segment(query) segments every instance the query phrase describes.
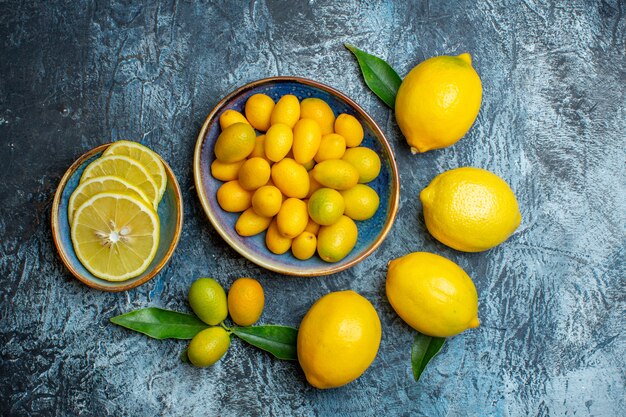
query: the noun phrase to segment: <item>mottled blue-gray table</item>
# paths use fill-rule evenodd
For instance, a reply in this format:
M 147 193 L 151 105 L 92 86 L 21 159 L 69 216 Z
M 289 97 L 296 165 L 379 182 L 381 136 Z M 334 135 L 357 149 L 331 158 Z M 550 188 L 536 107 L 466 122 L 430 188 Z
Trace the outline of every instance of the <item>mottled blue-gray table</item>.
M 527 0 L 520 2 L 382 2 L 276 1 L 224 2 L 163 1 L 153 5 L 136 2 L 0 1 L 0 304 L 0 413 L 4 415 L 129 415 L 318 416 L 339 415 L 395 416 L 530 415 L 625 416 L 625 398 L 626 156 L 626 6 L 623 0 L 550 2 Z M 250 81 L 277 74 L 310 77 L 345 92 L 365 108 L 386 132 L 394 149 L 401 174 L 401 206 L 396 223 L 381 248 L 357 266 L 334 276 L 306 279 L 273 275 L 242 258 L 217 235 L 201 210 L 193 184 L 192 157 L 197 134 L 206 115 L 225 94 Z M 131 138 L 152 147 L 171 164 L 183 189 L 185 222 L 181 241 L 169 265 L 151 282 L 125 293 L 104 293 L 86 287 L 72 277 L 55 253 L 49 223 L 52 196 L 64 171 L 82 152 L 107 141 Z M 309 387 L 296 363 L 277 360 L 236 340 L 224 360 L 203 371 L 180 363 L 184 342 L 154 340 L 109 324 L 109 317 L 146 305 L 189 311 L 185 299 L 189 284 L 199 276 L 213 276 L 227 287 L 239 275 L 259 278 L 268 298 L 262 321 L 296 325 L 314 300 L 330 291 L 351 288 L 366 296 L 376 306 L 383 324 L 383 339 L 375 363 L 359 380 L 339 389 L 323 391 Z M 403 75 L 419 62 L 434 55 L 470 52 L 484 85 L 484 100 L 478 119 L 468 135 L 452 148 L 411 156 L 391 113 L 363 84 L 356 62 L 342 43 L 349 42 L 386 59 Z M 394 313 L 383 294 L 387 260 L 418 250 L 432 251 L 458 262 L 473 278 L 479 291 L 481 327 L 451 338 L 417 383 L 412 380 L 409 357 L 413 332 Z M 519 200 L 524 221 L 512 238 L 495 249 L 479 254 L 459 253 L 436 242 L 425 230 L 418 193 L 437 173 L 460 166 L 478 166 L 499 174 L 513 187 Z

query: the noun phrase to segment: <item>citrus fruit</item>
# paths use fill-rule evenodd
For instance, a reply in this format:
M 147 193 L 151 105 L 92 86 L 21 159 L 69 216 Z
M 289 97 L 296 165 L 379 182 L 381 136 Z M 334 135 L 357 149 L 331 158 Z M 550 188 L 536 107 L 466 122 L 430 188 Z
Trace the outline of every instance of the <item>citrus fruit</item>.
M 291 149 L 293 144 L 293 133 L 291 128 L 287 125 L 280 123 L 272 125 L 266 133 L 266 135 L 264 147 L 266 156 L 270 161 L 277 162 L 281 160 L 287 156 Z
M 245 115 L 250 124 L 257 130 L 265 132 L 270 126 L 270 120 L 275 104 L 271 97 L 264 94 L 254 94 L 246 101 L 245 108 Z
M 287 197 L 304 198 L 308 194 L 309 188 L 309 175 L 305 168 L 292 159 L 290 158 L 285 158 L 271 166 L 271 177 L 276 187 Z
M 342 195 L 336 190 L 329 188 L 321 188 L 311 195 L 308 202 L 308 212 L 311 219 L 319 225 L 330 225 L 335 223 L 344 214 L 345 204 Z
M 348 147 L 356 147 L 360 145 L 364 137 L 364 132 L 361 124 L 354 116 L 347 114 L 340 114 L 334 122 L 334 131 L 345 139 L 346 145 Z
M 300 105 L 300 119 L 312 119 L 318 123 L 321 129 L 322 135 L 332 133 L 335 120 L 335 116 L 333 111 L 329 105 L 324 100 L 317 98 L 305 98 Z
M 478 114 L 482 98 L 482 87 L 480 78 L 471 64 L 471 57 L 467 52 L 457 56 L 440 56 L 431 58 L 421 63 L 411 70 L 402 82 L 397 94 L 395 104 L 395 114 L 397 122 L 413 153 L 446 147 L 455 143 L 465 135 L 474 122 Z
M 287 94 L 281 97 L 276 104 L 272 112 L 270 120 L 271 125 L 281 123 L 293 128 L 300 117 L 300 104 L 298 99 L 296 96 Z
M 291 247 L 292 253 L 294 257 L 300 260 L 306 260 L 310 258 L 314 255 L 316 251 L 317 241 L 316 235 L 310 232 L 304 231 L 293 240 Z
M 211 278 L 198 278 L 190 287 L 188 295 L 188 301 L 194 313 L 205 323 L 211 325 L 217 325 L 227 318 L 227 305 L 226 294 L 222 286 L 215 280 Z
M 257 189 L 252 196 L 252 206 L 255 212 L 260 215 L 266 217 L 272 217 L 278 213 L 283 202 L 282 194 L 277 187 L 270 185 L 266 185 Z
M 281 234 L 278 230 L 277 223 L 275 218 L 271 223 L 266 233 L 265 240 L 266 246 L 272 253 L 277 254 L 282 254 L 286 252 L 290 249 L 292 242 L 292 238 L 286 237 Z
M 217 159 L 225 163 L 231 163 L 243 160 L 254 150 L 256 139 L 256 134 L 253 128 L 248 123 L 236 123 L 229 126 L 221 132 L 217 139 L 214 147 L 214 151 Z
M 148 204 L 152 204 L 141 190 L 121 178 L 113 176 L 103 176 L 89 179 L 79 184 L 70 197 L 68 204 L 68 219 L 70 224 L 72 224 L 73 217 L 75 210 L 79 207 L 86 201 L 95 195 L 99 193 L 108 191 L 113 192 L 120 191 L 133 196 L 142 200 Z
M 229 212 L 241 212 L 247 209 L 251 206 L 252 192 L 245 189 L 241 186 L 237 180 L 232 180 L 221 185 L 216 194 L 218 203 L 223 210 Z
M 239 170 L 238 175 L 238 180 L 243 189 L 250 190 L 255 190 L 267 183 L 270 177 L 271 172 L 269 163 L 264 159 L 260 157 L 255 157 L 246 160 Z
M 321 226 L 317 236 L 317 250 L 321 259 L 327 262 L 337 262 L 346 257 L 356 244 L 358 236 L 358 230 L 356 225 L 352 219 L 344 215 L 335 223 L 329 226 Z
M 212 365 L 222 358 L 228 350 L 230 343 L 230 335 L 223 327 L 211 327 L 197 333 L 192 339 L 187 350 L 187 357 L 192 364 L 197 367 L 207 367 Z
M 307 210 L 307 204 L 301 200 L 296 198 L 288 198 L 283 203 L 276 217 L 278 230 L 283 237 L 294 238 L 303 232 L 307 225 L 309 217 Z
M 310 198 L 310 197 L 314 192 L 323 187 L 319 182 L 317 182 L 313 176 L 313 170 L 309 171 L 308 170 L 309 182 L 309 190 L 307 194 L 306 198 Z
M 378 208 L 380 202 L 378 194 L 370 187 L 364 184 L 357 184 L 357 185 L 347 190 L 341 192 L 345 205 L 345 209 L 344 214 L 354 220 L 364 221 L 374 216 Z
M 317 163 L 311 172 L 316 181 L 326 187 L 341 190 L 349 189 L 358 183 L 359 178 L 359 174 L 356 168 L 349 163 L 340 159 L 335 160 L 328 160 Z
M 158 216 L 152 207 L 141 198 L 121 192 L 102 192 L 91 197 L 76 209 L 71 227 L 71 239 L 78 259 L 94 276 L 109 281 L 122 281 L 139 275 L 146 270 L 154 258 L 159 244 L 160 224 Z
M 335 133 L 331 133 L 323 136 L 320 142 L 319 148 L 314 158 L 315 161 L 319 163 L 325 160 L 332 159 L 341 159 L 346 151 L 346 142 L 344 138 L 340 135 Z
M 272 219 L 271 217 L 262 216 L 256 213 L 253 208 L 247 208 L 239 217 L 235 225 L 235 229 L 240 236 L 252 236 L 262 232 L 268 228 Z
M 293 147 L 292 147 L 294 158 L 298 163 L 303 164 L 308 163 L 312 161 L 319 148 L 322 135 L 320 127 L 318 123 L 311 119 L 304 118 L 299 120 L 295 125 L 293 129 Z
M 319 231 L 320 225 L 315 222 L 310 218 L 309 218 L 305 231 L 309 232 L 317 236 L 317 235 Z
M 345 161 L 351 164 L 358 172 L 359 176 L 358 183 L 367 183 L 375 179 L 379 174 L 381 167 L 381 162 L 379 156 L 371 149 L 364 147 L 354 147 L 346 150 L 342 158 Z
M 227 181 L 236 180 L 238 177 L 238 173 L 240 168 L 246 160 L 243 160 L 232 163 L 225 163 L 215 159 L 211 165 L 211 173 L 214 178 L 223 181 Z
M 369 301 L 354 291 L 340 291 L 327 294 L 316 301 L 304 317 L 300 325 L 297 338 L 297 353 L 299 362 L 309 383 L 315 387 L 322 389 L 339 387 L 353 381 L 363 374 L 376 357 L 381 339 L 381 324 L 377 312 Z
M 248 120 L 246 119 L 244 115 L 237 111 L 232 109 L 228 109 L 220 116 L 219 121 L 221 129 L 223 130 L 232 125 L 236 123 L 244 123 L 249 124 Z
M 111 145 L 104 151 L 103 156 L 116 155 L 127 156 L 139 162 L 146 170 L 154 181 L 158 191 L 159 201 L 166 190 L 167 178 L 165 167 L 160 158 L 155 152 L 143 145 L 136 142 L 122 140 L 116 142 Z
M 266 136 L 264 135 L 260 135 L 255 138 L 255 146 L 253 150 L 248 157 L 251 158 L 255 157 L 259 157 L 267 159 L 265 152 L 265 142 Z
M 126 156 L 118 155 L 101 156 L 86 167 L 81 177 L 80 182 L 84 182 L 89 179 L 104 176 L 114 176 L 122 178 L 142 191 L 148 199 L 155 210 L 160 200 L 159 190 L 154 180 L 147 170 L 137 161 Z
M 425 223 L 428 230 L 437 240 L 457 250 L 468 252 L 480 252 L 491 248 L 507 240 L 521 222 L 521 216 L 515 195 L 507 183 L 495 174 L 479 168 L 465 167 L 447 171 L 435 177 L 429 185 L 421 191 L 420 196 L 423 206 Z
M 259 282 L 251 278 L 239 278 L 233 282 L 228 293 L 228 310 L 231 318 L 238 326 L 248 326 L 252 325 L 258 321 L 263 311 L 265 298 L 263 288 Z
M 404 321 L 420 333 L 436 337 L 450 337 L 467 329 L 479 326 L 477 292 L 471 279 L 457 264 L 441 256 L 425 252 L 416 252 L 391 261 L 388 266 L 386 285 L 386 293 L 389 301 L 393 308 Z

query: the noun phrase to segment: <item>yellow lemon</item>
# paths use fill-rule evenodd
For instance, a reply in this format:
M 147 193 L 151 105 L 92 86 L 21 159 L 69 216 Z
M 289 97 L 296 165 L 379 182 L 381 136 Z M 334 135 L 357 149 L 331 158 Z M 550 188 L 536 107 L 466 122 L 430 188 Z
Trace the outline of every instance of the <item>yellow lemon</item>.
M 244 123 L 249 124 L 248 120 L 246 119 L 244 115 L 239 112 L 235 110 L 230 109 L 225 111 L 222 114 L 219 119 L 220 126 L 222 130 L 223 130 L 232 125 L 236 123 Z
M 307 225 L 309 217 L 307 210 L 307 206 L 305 202 L 296 198 L 288 198 L 283 203 L 276 217 L 278 230 L 284 236 L 290 238 L 294 238 L 303 232 Z
M 207 367 L 212 365 L 218 361 L 224 356 L 228 349 L 230 344 L 230 335 L 223 327 L 210 327 L 196 334 L 192 339 L 187 350 L 187 357 L 192 364 L 197 367 Z
M 286 157 L 291 149 L 293 144 L 293 133 L 290 127 L 281 123 L 277 123 L 270 127 L 265 136 L 265 155 L 270 161 L 277 162 Z
M 309 198 L 308 205 L 308 210 L 310 218 L 319 225 L 331 225 L 338 221 L 340 217 L 344 214 L 345 204 L 342 195 L 336 190 L 329 188 L 320 188 Z
M 355 220 L 363 221 L 373 217 L 377 210 L 380 202 L 379 197 L 375 190 L 368 186 L 363 184 L 357 184 L 357 185 L 347 190 L 341 191 L 341 196 L 343 197 L 345 205 L 345 215 Z
M 270 126 L 271 115 L 275 106 L 275 104 L 272 98 L 264 94 L 253 94 L 246 102 L 244 111 L 247 119 L 252 126 L 256 129 L 263 132 L 267 131 Z
M 315 165 L 315 161 L 313 159 L 309 161 L 301 165 L 308 171 L 311 171 Z
M 433 337 L 449 337 L 457 334 L 469 328 L 479 327 L 477 293 L 473 282 L 463 269 L 453 262 L 441 256 L 425 252 L 416 252 L 391 261 L 388 266 L 386 285 L 386 293 L 389 301 L 393 308 L 404 321 L 419 332 Z
M 325 160 L 334 159 L 341 159 L 346 151 L 346 142 L 343 136 L 338 134 L 332 133 L 323 136 L 320 142 L 319 148 L 314 158 L 315 161 L 319 163 Z
M 237 162 L 229 163 L 225 163 L 215 159 L 211 165 L 211 173 L 214 178 L 223 181 L 229 181 L 237 179 L 239 170 L 245 161 L 246 160 L 242 160 Z
M 312 161 L 319 148 L 322 134 L 319 124 L 315 120 L 303 118 L 299 120 L 295 125 L 293 129 L 293 147 L 292 147 L 294 158 L 298 163 L 303 164 Z
M 356 147 L 360 145 L 364 137 L 364 132 L 361 124 L 354 116 L 347 114 L 340 114 L 334 122 L 334 131 L 338 134 L 344 137 L 347 147 Z
M 316 251 L 317 241 L 315 234 L 310 232 L 304 231 L 293 240 L 291 248 L 293 254 L 297 259 L 302 260 L 306 260 L 310 258 L 314 255 Z
M 306 198 L 310 198 L 312 194 L 320 188 L 322 188 L 322 185 L 318 182 L 317 182 L 313 176 L 313 170 L 308 171 L 309 181 L 309 190 L 307 194 Z
M 351 164 L 343 160 L 328 160 L 320 162 L 316 165 L 311 172 L 316 181 L 326 187 L 338 190 L 345 190 L 351 188 L 357 184 L 359 179 L 359 174 L 356 168 Z
M 479 112 L 482 98 L 482 87 L 480 78 L 471 64 L 471 56 L 467 53 L 456 56 L 440 56 L 431 58 L 421 63 L 411 70 L 402 82 L 397 94 L 395 104 L 395 113 L 397 122 L 413 153 L 446 147 L 455 143 L 465 135 L 474 122 Z
M 238 177 L 239 182 L 242 187 L 247 190 L 255 190 L 267 183 L 270 177 L 271 171 L 269 163 L 264 158 L 257 157 L 246 160 L 239 170 Z
M 298 359 L 308 382 L 315 387 L 322 389 L 333 388 L 347 384 L 362 375 L 376 358 L 381 339 L 381 324 L 377 312 L 369 301 L 354 291 L 349 290 L 330 293 L 317 300 L 304 317 L 300 325 L 297 338 L 297 349 Z
M 215 154 L 218 160 L 225 163 L 231 163 L 243 160 L 252 152 L 255 146 L 255 142 L 256 134 L 250 125 L 245 123 L 235 123 L 222 131 L 218 137 L 214 147 Z
M 272 217 L 278 213 L 282 204 L 283 198 L 282 194 L 278 188 L 272 185 L 264 185 L 257 189 L 252 196 L 251 204 L 257 214 L 267 217 Z
M 317 98 L 307 98 L 301 101 L 301 107 L 300 118 L 312 119 L 318 123 L 321 129 L 322 135 L 332 133 L 335 120 L 335 116 L 333 111 L 330 107 L 324 100 Z
M 276 104 L 272 112 L 270 120 L 271 126 L 277 123 L 281 123 L 293 128 L 300 117 L 300 104 L 298 98 L 293 95 L 283 95 Z
M 244 189 L 237 180 L 232 180 L 221 185 L 216 194 L 218 203 L 223 210 L 229 212 L 241 212 L 249 208 L 251 205 L 252 192 Z
M 265 149 L 265 140 L 266 136 L 264 135 L 260 135 L 255 138 L 255 145 L 253 150 L 249 156 L 249 158 L 257 157 L 266 158 Z
M 338 221 L 331 225 L 327 226 L 321 226 L 317 236 L 318 240 L 317 245 L 318 254 L 325 262 L 337 262 L 346 257 L 355 246 L 358 238 L 358 230 L 356 225 L 352 219 L 344 215 Z
M 235 225 L 235 229 L 239 235 L 244 237 L 251 236 L 261 233 L 268 228 L 271 222 L 272 218 L 258 215 L 253 208 L 247 208 L 239 217 Z
M 288 158 L 285 158 L 274 164 L 271 169 L 271 177 L 273 182 L 286 197 L 303 198 L 308 194 L 309 188 L 309 175 L 305 168 L 292 159 Z
M 238 326 L 250 326 L 257 322 L 261 316 L 264 306 L 265 301 L 263 288 L 259 282 L 251 278 L 239 278 L 233 282 L 228 293 L 228 309 L 231 318 Z
M 521 222 L 521 216 L 515 195 L 507 183 L 495 174 L 479 168 L 465 167 L 447 171 L 437 176 L 419 195 L 423 205 L 425 223 L 429 231 L 437 240 L 457 250 L 468 252 L 477 252 L 489 249 L 507 240 Z
M 217 325 L 227 318 L 228 313 L 227 306 L 227 299 L 226 294 L 222 286 L 215 280 L 211 278 L 198 278 L 190 287 L 188 295 L 188 301 L 194 313 L 204 322 L 210 325 Z
M 309 218 L 305 231 L 309 232 L 317 236 L 320 226 L 319 224 L 318 224 L 310 218 Z
M 355 147 L 346 150 L 342 159 L 356 168 L 359 174 L 359 183 L 367 183 L 375 179 L 379 174 L 381 167 L 381 162 L 379 156 L 371 149 L 364 147 Z
M 292 238 L 286 237 L 281 234 L 278 230 L 277 221 L 274 219 L 271 223 L 266 233 L 265 240 L 266 246 L 272 253 L 277 254 L 282 254 L 286 252 L 290 249 L 292 242 Z

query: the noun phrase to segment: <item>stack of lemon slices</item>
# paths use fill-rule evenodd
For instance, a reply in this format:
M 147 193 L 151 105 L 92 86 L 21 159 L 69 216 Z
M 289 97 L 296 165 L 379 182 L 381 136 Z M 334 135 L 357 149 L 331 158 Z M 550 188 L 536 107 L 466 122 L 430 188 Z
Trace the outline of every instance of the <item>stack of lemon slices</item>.
M 79 185 L 70 197 L 68 205 L 68 217 L 71 228 L 71 239 L 78 259 L 94 276 L 109 281 L 122 281 L 138 276 L 146 270 L 154 258 L 159 244 L 160 224 L 157 208 L 166 188 L 167 178 L 165 168 L 158 155 L 146 147 L 135 142 L 119 141 L 108 147 L 102 156 L 88 165 L 83 172 Z

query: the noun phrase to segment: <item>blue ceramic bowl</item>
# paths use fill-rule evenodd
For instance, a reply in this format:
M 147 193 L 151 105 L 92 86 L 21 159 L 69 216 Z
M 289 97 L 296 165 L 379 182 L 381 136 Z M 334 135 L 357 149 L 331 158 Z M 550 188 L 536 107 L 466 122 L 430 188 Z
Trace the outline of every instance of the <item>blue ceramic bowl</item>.
M 227 96 L 213 109 L 204 122 L 197 141 L 194 158 L 194 178 L 199 198 L 210 221 L 214 227 L 227 243 L 243 256 L 266 269 L 288 275 L 305 276 L 315 276 L 332 274 L 351 267 L 365 258 L 375 250 L 385 238 L 395 219 L 399 203 L 399 180 L 395 160 L 390 146 L 381 130 L 367 113 L 348 97 L 330 87 L 307 79 L 295 77 L 275 77 L 260 80 L 246 85 Z M 265 233 L 250 237 L 240 237 L 234 229 L 239 213 L 229 213 L 222 210 L 217 202 L 216 193 L 222 182 L 213 178 L 209 168 L 215 157 L 213 148 L 220 131 L 219 118 L 224 111 L 233 109 L 243 113 L 245 103 L 249 97 L 257 93 L 265 93 L 276 101 L 285 94 L 293 94 L 301 100 L 310 97 L 320 98 L 328 103 L 336 115 L 347 113 L 356 117 L 363 126 L 365 135 L 362 145 L 373 149 L 381 158 L 382 165 L 380 174 L 370 185 L 380 195 L 380 206 L 374 217 L 366 221 L 356 222 L 358 227 L 358 238 L 356 246 L 347 257 L 336 263 L 327 263 L 316 255 L 308 260 L 302 261 L 295 258 L 290 252 L 280 255 L 273 254 L 265 247 Z
M 82 174 L 87 165 L 99 157 L 110 144 L 104 144 L 85 153 L 71 166 L 62 178 L 55 194 L 52 210 L 51 219 L 53 238 L 62 261 L 74 276 L 88 286 L 105 291 L 123 291 L 139 286 L 152 278 L 166 265 L 177 246 L 182 228 L 183 216 L 182 198 L 180 188 L 170 167 L 162 159 L 167 175 L 167 186 L 158 208 L 158 213 L 161 224 L 159 245 L 155 258 L 144 273 L 136 277 L 120 282 L 111 282 L 95 277 L 81 264 L 76 255 L 71 241 L 69 224 L 67 212 L 69 198 L 78 185 Z

